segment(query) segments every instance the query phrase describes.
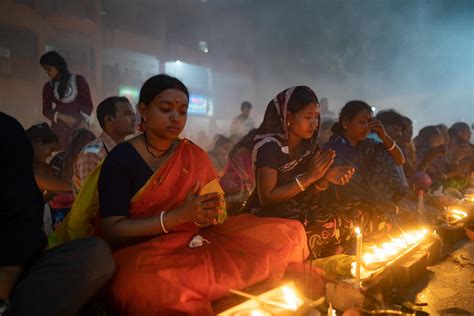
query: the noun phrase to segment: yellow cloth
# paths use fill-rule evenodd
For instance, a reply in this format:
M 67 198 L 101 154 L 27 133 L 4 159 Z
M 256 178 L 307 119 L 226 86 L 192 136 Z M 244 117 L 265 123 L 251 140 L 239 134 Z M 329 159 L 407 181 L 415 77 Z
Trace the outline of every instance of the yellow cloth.
M 93 233 L 94 225 L 99 209 L 98 186 L 100 172 L 102 165 L 101 161 L 89 175 L 80 190 L 76 198 L 70 211 L 63 221 L 55 230 L 55 241 L 51 242 L 49 247 L 60 245 L 68 241 L 89 236 Z
M 54 237 L 50 239 L 49 247 L 57 246 L 65 243 L 69 241 L 89 236 L 94 232 L 94 224 L 97 218 L 99 210 L 98 183 L 102 162 L 100 162 L 87 178 L 85 183 L 80 190 L 69 213 L 61 224 L 54 230 Z M 214 179 L 203 187 L 200 193 L 205 194 L 215 192 L 221 193 L 224 197 L 224 193 L 217 179 Z M 223 207 L 223 212 L 218 217 L 218 222 L 222 223 L 226 220 L 227 216 L 224 200 Z

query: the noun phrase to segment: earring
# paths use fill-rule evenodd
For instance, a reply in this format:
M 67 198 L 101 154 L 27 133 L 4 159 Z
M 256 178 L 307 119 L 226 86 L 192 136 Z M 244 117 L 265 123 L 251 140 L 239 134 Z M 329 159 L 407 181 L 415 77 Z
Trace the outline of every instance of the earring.
M 290 127 L 290 121 L 288 121 L 287 124 L 288 127 Z
M 146 118 L 141 117 L 143 118 L 141 118 L 141 123 L 139 124 L 137 128 L 138 128 L 139 131 L 144 132 L 146 131 Z

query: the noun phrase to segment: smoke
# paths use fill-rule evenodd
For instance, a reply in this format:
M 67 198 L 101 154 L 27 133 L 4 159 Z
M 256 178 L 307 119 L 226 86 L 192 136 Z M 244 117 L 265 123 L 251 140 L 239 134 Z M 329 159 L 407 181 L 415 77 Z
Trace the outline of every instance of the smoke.
M 333 110 L 337 110 L 351 99 L 364 99 L 378 109 L 394 108 L 416 120 L 415 127 L 442 122 L 450 124 L 458 120 L 472 122 L 474 118 L 474 70 L 473 66 L 474 6 L 472 1 L 360 1 L 297 1 L 274 7 L 262 8 L 258 18 L 257 50 L 257 73 L 259 86 L 257 98 L 263 105 L 280 90 L 295 84 L 307 84 L 314 88 L 319 97 L 328 97 Z
M 86 13 L 96 8 L 77 1 L 59 2 L 54 8 L 65 11 L 64 18 L 71 14 L 71 20 L 90 16 L 102 34 L 101 47 L 94 47 L 98 42 L 86 36 L 88 30 L 66 31 L 65 25 L 55 25 L 52 29 L 59 30 L 46 40 L 71 55 L 70 63 L 80 65 L 72 70 L 79 73 L 101 67 L 103 78 L 106 66 L 112 71 L 118 67 L 124 74 L 125 86 L 132 86 L 139 90 L 144 75 L 149 76 L 163 69 L 163 63 L 180 59 L 186 62 L 205 67 L 212 72 L 210 94 L 213 100 L 213 121 L 209 122 L 200 118 L 190 117 L 188 125 L 200 130 L 224 131 L 231 118 L 239 113 L 240 102 L 247 100 L 254 104 L 253 114 L 256 124 L 260 122 L 267 104 L 277 93 L 290 86 L 305 85 L 312 87 L 320 98 L 328 97 L 331 110 L 336 112 L 349 100 L 362 99 L 379 109 L 394 108 L 413 119 L 416 130 L 425 125 L 443 122 L 449 125 L 456 121 L 474 122 L 474 0 L 279 0 L 269 1 L 247 0 L 170 0 L 150 1 L 103 0 L 97 3 L 100 17 Z M 33 111 L 25 111 L 23 121 L 37 121 L 41 115 L 41 86 L 46 79 L 41 74 L 38 84 L 26 92 L 30 98 L 21 102 L 0 90 L 0 106 L 8 113 L 19 114 L 20 104 L 35 104 Z M 26 47 L 4 36 L 0 44 L 0 53 L 4 55 L 10 52 L 15 59 L 23 62 L 27 53 L 39 46 L 33 41 Z M 110 58 L 103 52 L 114 51 L 108 44 L 118 38 L 118 48 L 134 55 L 131 66 L 121 62 L 121 56 Z M 117 93 L 116 87 L 108 88 L 111 80 L 89 78 L 92 83 L 102 80 L 101 91 L 93 91 L 95 104 L 112 93 Z M 149 64 L 148 59 L 155 61 L 155 67 L 143 66 L 146 70 L 140 77 L 133 68 L 139 64 Z M 31 59 L 31 65 L 37 66 L 37 53 L 30 53 Z M 89 65 L 87 56 L 97 52 L 97 59 Z M 71 36 L 66 34 L 74 34 L 81 42 L 70 41 Z M 0 29 L 14 37 L 17 31 L 6 30 Z M 48 8 L 38 8 L 31 4 L 40 13 Z M 28 77 L 25 69 L 19 75 Z M 147 60 L 139 57 L 147 55 Z

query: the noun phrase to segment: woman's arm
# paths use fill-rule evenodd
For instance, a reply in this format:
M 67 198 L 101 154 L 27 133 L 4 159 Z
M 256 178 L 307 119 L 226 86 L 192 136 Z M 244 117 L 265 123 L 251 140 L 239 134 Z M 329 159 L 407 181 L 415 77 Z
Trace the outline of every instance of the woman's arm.
M 396 142 L 387 135 L 386 136 L 386 137 L 382 139 L 384 145 L 387 149 L 391 155 L 397 165 L 403 165 L 405 162 L 405 158 L 402 150 L 396 143 Z
M 103 238 L 114 248 L 122 247 L 123 246 L 138 243 L 164 233 L 163 229 L 162 229 L 160 216 L 156 216 L 147 218 L 132 219 L 122 216 L 115 216 L 101 219 L 101 233 Z M 172 211 L 167 212 L 164 221 L 164 227 L 168 230 L 188 221 L 180 214 L 180 210 L 177 209 Z
M 278 180 L 277 170 L 267 167 L 257 168 L 257 189 L 261 205 L 264 207 L 280 203 L 290 199 L 302 192 L 296 180 L 288 184 L 277 187 L 277 178 Z M 300 178 L 304 187 L 309 187 L 314 181 L 306 174 L 300 177 Z
M 91 115 L 93 109 L 93 105 L 89 86 L 86 80 L 83 76 L 78 75 L 77 77 L 77 81 L 78 93 L 77 100 L 80 107 L 80 111 L 89 116 Z
M 43 91 L 42 95 L 43 99 L 43 115 L 47 118 L 53 122 L 56 119 L 54 118 L 55 112 L 52 107 L 53 99 L 53 91 L 50 83 L 46 83 L 43 87 Z
M 382 141 L 385 147 L 390 153 L 394 160 L 397 165 L 403 165 L 405 162 L 405 158 L 403 152 L 393 139 L 387 134 L 383 125 L 380 120 L 372 120 L 369 125 L 370 129 L 374 131 L 379 137 Z
M 18 266 L 0 266 L 0 299 L 9 299 L 12 291 L 15 286 L 17 281 L 20 277 L 24 267 Z
M 261 205 L 265 207 L 286 201 L 294 197 L 302 191 L 296 179 L 288 184 L 277 187 L 278 174 L 276 169 L 268 167 L 257 168 L 257 175 L 256 179 L 258 192 Z M 318 180 L 325 181 L 323 178 L 327 171 L 334 161 L 335 156 L 335 152 L 331 150 L 322 153 L 318 152 L 312 160 L 308 171 L 302 175 L 298 177 L 298 179 L 304 188 L 307 188 Z
M 430 166 L 435 159 L 443 154 L 445 151 L 444 145 L 441 145 L 437 147 L 432 149 L 426 153 L 421 162 L 418 166 L 417 169 L 421 171 L 426 171 Z
M 211 193 L 200 196 L 198 195 L 199 187 L 198 183 L 189 193 L 183 205 L 175 209 L 167 211 L 163 216 L 163 224 L 161 220 L 161 213 L 156 216 L 145 218 L 132 219 L 124 216 L 113 216 L 101 219 L 101 232 L 104 239 L 109 242 L 111 246 L 115 248 L 140 242 L 167 232 L 171 229 L 184 223 L 191 222 L 202 224 L 212 223 L 222 210 L 222 201 L 220 193 Z M 166 228 L 166 232 L 162 229 Z
M 49 172 L 35 171 L 35 179 L 38 186 L 41 190 L 45 190 L 55 192 L 72 192 L 72 186 L 71 181 L 57 176 Z

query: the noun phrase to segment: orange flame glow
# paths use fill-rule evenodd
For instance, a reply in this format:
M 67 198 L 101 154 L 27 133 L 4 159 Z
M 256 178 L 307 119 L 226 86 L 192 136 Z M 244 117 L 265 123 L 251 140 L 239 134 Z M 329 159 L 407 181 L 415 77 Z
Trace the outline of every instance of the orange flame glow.
M 371 268 L 385 264 L 391 261 L 401 254 L 405 252 L 425 238 L 428 233 L 426 228 L 421 229 L 404 233 L 397 237 L 393 238 L 389 241 L 372 247 L 371 251 L 366 252 L 362 257 L 363 267 L 362 275 L 367 276 L 370 272 Z M 351 271 L 354 276 L 355 274 L 355 262 L 353 262 Z

